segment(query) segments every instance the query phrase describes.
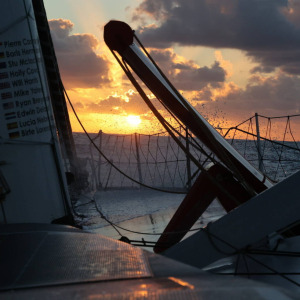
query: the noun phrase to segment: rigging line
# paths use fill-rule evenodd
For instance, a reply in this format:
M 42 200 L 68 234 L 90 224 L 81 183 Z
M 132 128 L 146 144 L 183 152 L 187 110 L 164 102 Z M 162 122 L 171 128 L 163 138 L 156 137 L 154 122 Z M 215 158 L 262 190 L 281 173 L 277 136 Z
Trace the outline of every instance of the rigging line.
M 160 131 L 158 132 L 157 132 L 153 134 L 150 135 L 150 134 L 139 133 L 139 135 L 150 136 L 154 136 L 158 135 L 156 136 L 165 135 L 167 134 L 167 131 Z M 179 126 L 175 129 L 179 130 L 180 126 Z
M 184 138 L 182 134 L 179 131 L 182 126 L 183 128 L 183 125 L 171 111 L 165 105 L 161 100 L 162 99 L 157 98 L 157 99 L 160 103 L 170 114 L 175 120 L 179 125 L 179 130 L 177 129 L 169 123 L 166 119 L 161 117 L 161 115 L 158 111 L 150 101 L 151 100 L 146 101 L 142 95 L 141 95 L 144 100 L 148 106 L 153 112 L 154 114 L 164 127 L 166 130 L 166 132 L 170 134 L 170 129 L 177 133 L 180 137 Z M 134 78 L 125 60 L 123 58 L 124 69 L 123 66 L 118 59 L 116 55 L 115 56 L 115 57 L 118 61 L 120 65 L 123 69 L 125 73 L 136 88 L 137 88 L 137 86 L 134 84 L 135 81 L 138 86 L 138 84 Z M 169 129 L 164 126 L 163 123 L 168 125 Z M 141 89 L 137 89 L 140 94 L 139 90 L 142 90 L 140 86 L 139 87 Z M 151 106 L 148 105 L 151 103 Z M 157 117 L 160 116 L 161 118 Z M 154 111 L 155 109 L 156 113 Z M 132 81 L 131 79 L 132 77 Z
M 246 137 L 246 141 L 244 149 L 244 155 L 245 157 L 245 152 L 248 141 L 248 132 L 250 135 L 250 128 L 252 128 L 252 118 L 250 118 L 248 125 L 248 129 Z M 252 131 L 253 133 L 253 130 Z
M 275 152 L 278 158 L 279 158 L 279 154 L 275 146 L 274 147 L 274 143 L 276 146 L 277 144 L 281 145 L 281 143 L 277 143 L 276 141 L 272 141 L 271 139 L 272 123 L 271 119 L 269 118 L 267 119 L 270 121 L 269 132 L 269 140 L 273 149 Z M 276 170 L 274 177 L 273 175 L 273 181 L 278 182 L 279 178 L 277 181 L 276 178 L 278 174 Z M 286 147 L 288 147 L 287 145 Z M 278 171 L 278 168 L 277 169 Z
M 251 116 L 253 117 L 250 117 L 247 119 L 243 121 L 234 127 L 238 127 L 249 121 L 255 117 L 256 116 Z
M 182 149 L 185 151 L 185 148 L 179 141 L 166 125 L 172 126 L 164 120 L 161 120 L 162 116 L 158 112 L 136 81 L 130 72 L 126 64 L 122 65 L 119 59 L 111 49 L 112 53 L 118 62 L 125 73 L 139 92 L 142 97 L 149 107 L 160 121 L 161 123 Z M 248 185 L 243 178 L 240 173 L 232 163 L 230 159 L 226 159 L 227 163 L 231 165 L 232 169 L 234 169 L 239 178 L 240 181 L 246 189 L 252 194 L 252 189 Z M 154 64 L 158 70 L 170 85 L 180 100 L 182 97 L 178 92 L 172 85 L 161 71 L 154 61 L 150 57 L 150 59 Z M 231 196 L 213 177 L 212 177 L 209 179 L 216 183 L 223 192 L 234 201 L 240 203 L 236 199 Z M 195 162 L 194 157 L 188 153 L 187 153 L 193 161 L 202 171 L 206 172 L 206 169 L 202 166 Z M 184 106 L 195 116 L 195 111 L 191 108 L 183 100 Z M 229 158 L 226 154 L 221 151 L 219 155 Z M 217 144 L 219 149 L 221 147 Z M 148 53 L 147 56 L 151 56 Z M 213 158 L 212 161 L 216 161 Z M 145 51 L 147 52 L 145 48 L 144 52 Z M 155 114 L 156 110 L 157 114 Z M 206 133 L 207 131 L 205 127 Z
M 211 244 L 215 249 L 216 250 L 220 253 L 227 256 L 231 256 L 239 253 L 238 249 L 233 246 L 227 242 L 222 239 L 221 239 L 217 237 L 213 234 L 210 231 L 209 226 L 210 228 L 210 223 L 208 223 L 206 227 L 207 228 L 202 228 L 202 230 L 207 236 Z M 216 239 L 220 240 L 222 242 L 232 248 L 236 250 L 232 252 L 227 252 L 221 249 L 216 244 L 212 239 L 213 237 Z
M 99 214 L 100 214 L 101 218 L 102 218 L 112 226 L 115 230 L 121 237 L 123 236 L 120 232 L 116 227 L 115 224 L 114 224 L 110 221 L 103 215 L 101 211 L 98 207 L 97 202 L 93 199 L 95 206 L 96 209 Z
M 298 143 L 296 141 L 292 132 L 291 125 L 291 121 L 289 118 L 289 128 L 290 134 L 292 137 L 295 144 L 298 150 L 299 149 L 300 150 L 299 146 L 298 148 Z
M 115 53 L 111 50 L 112 53 L 129 79 L 137 90 L 145 102 L 160 122 L 165 128 L 182 150 L 185 151 L 186 153 L 199 169 L 206 174 L 207 178 L 221 190 L 224 194 L 238 205 L 241 203 L 233 196 L 220 184 L 218 180 L 209 173 L 207 171 L 194 157 L 190 152 L 186 152 L 186 147 L 182 144 L 169 127 L 170 125 L 162 116 L 154 106 L 138 83 L 133 76 L 130 71 L 126 69 L 127 65 L 123 65 Z M 251 194 L 255 193 L 251 187 L 248 188 L 247 182 L 241 176 L 237 176 L 240 174 L 237 169 L 235 176 L 240 178 L 239 179 L 241 183 L 247 191 Z M 236 169 L 236 168 L 235 165 L 232 165 L 232 169 Z M 231 164 L 231 160 L 229 158 L 228 164 Z M 227 157 L 226 152 L 222 155 Z M 218 143 L 217 145 L 218 149 L 220 147 Z M 194 114 L 196 112 L 191 112 Z
M 156 236 L 159 235 L 165 235 L 177 233 L 185 233 L 197 231 L 204 229 L 202 227 L 186 230 L 174 232 L 168 232 L 154 233 L 150 233 L 135 231 L 122 227 L 111 221 L 106 217 L 105 216 L 98 207 L 96 200 L 93 198 L 92 198 L 85 196 L 85 197 L 95 204 L 96 209 L 102 218 L 110 224 L 110 225 L 125 231 L 128 232 L 137 234 L 142 235 Z M 118 230 L 118 233 L 122 236 L 120 232 Z M 86 204 L 88 204 L 87 202 Z
M 112 222 L 108 219 L 102 214 L 101 217 L 102 218 L 108 222 L 111 225 L 115 226 L 115 227 L 125 231 L 128 232 L 141 235 L 158 236 L 164 235 L 168 235 L 176 233 L 186 233 L 191 232 L 198 231 L 202 229 L 202 227 L 200 227 L 192 229 L 180 231 L 173 232 L 169 232 L 153 233 L 141 232 L 128 229 L 118 225 Z
M 207 126 L 203 126 L 202 129 L 206 138 L 213 144 L 215 144 L 216 149 L 219 156 L 223 158 L 225 164 L 231 171 L 235 176 L 244 188 L 250 195 L 254 196 L 256 193 L 253 187 L 247 182 L 242 174 L 236 166 L 231 157 L 226 152 L 220 144 L 216 139 L 216 138 L 212 133 Z M 144 52 L 157 70 L 170 87 L 175 94 L 177 96 L 181 103 L 194 117 L 199 118 L 199 116 L 197 112 L 183 97 L 168 79 L 150 55 L 133 31 L 133 34 L 135 38 Z M 200 123 L 203 123 L 203 120 L 200 119 Z M 232 199 L 235 201 L 237 199 Z
M 172 130 L 174 130 L 174 126 L 173 128 L 170 123 L 165 120 L 152 103 L 141 87 L 131 73 L 125 61 L 123 59 L 123 65 L 117 55 L 111 50 L 112 53 L 127 76 L 128 78 L 137 90 L 145 102 L 154 114 L 157 119 L 159 120 L 161 124 L 169 134 L 173 137 L 176 142 L 178 141 L 175 136 Z M 180 141 L 178 144 L 183 150 L 184 152 L 184 147 L 183 145 L 179 145 Z M 192 161 L 193 160 L 195 158 L 191 157 Z M 197 163 L 198 162 L 194 163 L 197 164 Z
M 79 118 L 71 101 L 64 87 L 63 88 L 64 92 L 72 109 L 72 110 L 74 113 L 76 118 L 84 132 L 88 138 L 95 148 L 111 166 L 120 173 L 127 178 L 132 181 L 144 187 L 154 190 L 167 193 L 178 194 L 186 194 L 186 192 L 178 192 L 169 190 L 165 190 L 153 187 L 145 184 L 131 177 L 125 173 L 119 168 L 111 161 L 108 158 L 99 148 L 95 143 L 86 130 L 84 126 Z
M 267 142 L 266 144 L 266 142 L 268 141 L 264 140 L 264 143 L 262 156 L 264 157 L 266 149 Z M 270 122 L 269 118 L 268 120 L 265 134 L 266 138 L 268 134 L 268 132 Z
M 264 255 L 268 255 L 273 256 L 271 255 L 278 256 L 297 257 L 300 257 L 300 252 L 289 251 L 285 251 L 269 250 L 251 249 L 249 249 L 249 253 L 252 254 Z
M 151 144 L 150 139 L 151 141 L 151 137 L 149 134 L 148 138 L 147 147 L 146 156 L 145 154 L 142 148 L 142 146 L 140 149 L 142 154 L 146 161 L 147 169 L 148 172 L 151 179 L 152 179 L 152 175 L 150 171 L 149 165 L 154 164 L 154 179 L 156 173 L 158 174 L 160 182 L 164 185 L 164 176 L 162 176 L 160 171 L 158 167 L 158 164 L 162 164 L 164 167 L 166 163 L 167 163 L 167 160 L 163 153 L 161 152 L 159 144 L 159 136 L 156 136 L 156 145 L 155 150 L 156 148 L 155 154 L 152 154 L 152 151 L 150 151 L 151 147 L 150 146 Z M 158 159 L 158 154 L 159 152 L 164 160 L 165 161 L 159 162 Z M 149 162 L 149 156 L 152 158 L 153 162 Z M 173 161 L 168 161 L 170 164 Z
M 227 129 L 226 133 L 222 136 L 225 138 L 225 137 L 228 133 L 230 131 L 234 129 L 238 129 L 236 128 L 242 125 L 247 122 L 255 116 L 253 116 L 249 118 L 244 121 L 243 121 L 237 125 L 233 127 L 227 128 L 220 128 L 225 130 L 226 129 Z
M 217 160 L 213 157 L 214 155 L 211 151 L 211 154 L 204 150 L 204 147 L 200 145 L 196 138 L 194 138 L 189 132 L 188 135 L 190 138 L 189 145 L 193 148 L 197 150 L 208 158 L 206 159 L 210 159 L 212 162 L 217 163 Z M 173 130 L 185 141 L 186 141 L 186 137 L 184 135 L 174 128 L 172 127 Z M 185 151 L 186 153 L 191 151 Z
M 287 122 L 285 128 L 283 139 L 283 143 L 282 143 L 279 157 L 278 161 L 277 174 L 278 172 L 279 166 L 280 166 L 282 170 L 286 177 L 286 173 L 281 162 L 281 159 L 283 151 L 285 144 L 284 144 L 286 137 L 288 126 L 289 117 L 287 117 Z
M 251 259 L 262 266 L 290 282 L 298 286 L 300 286 L 300 284 L 299 283 L 280 273 L 274 269 L 268 266 L 268 265 L 253 257 L 248 253 L 248 247 L 242 248 L 244 249 L 239 249 L 223 239 L 209 231 L 210 223 L 208 223 L 206 228 L 202 228 L 202 229 L 208 236 L 209 240 L 213 242 L 212 245 L 216 250 L 222 254 L 224 254 L 230 256 L 240 253 Z M 230 247 L 235 250 L 235 251 L 231 253 L 227 253 L 219 248 L 212 240 L 212 237 L 222 242 L 226 245 Z
M 182 138 L 189 141 L 189 145 L 194 149 L 198 150 L 200 153 L 206 156 L 206 160 L 210 159 L 210 160 L 215 163 L 218 161 L 214 158 L 215 154 L 213 152 L 207 153 L 209 152 L 205 151 L 203 146 L 201 146 L 197 139 L 189 132 L 188 131 L 187 137 L 183 136 L 183 134 L 181 134 Z M 187 128 L 185 127 L 183 126 L 183 128 Z
M 146 55 L 152 63 L 159 73 L 170 87 L 175 94 L 177 96 L 181 103 L 191 114 L 196 115 L 196 112 L 194 108 L 188 103 L 186 101 L 180 93 L 169 80 L 156 63 L 154 59 L 152 58 L 150 54 L 147 50 L 143 45 L 133 30 L 134 39 L 135 38 L 142 49 Z M 177 119 L 177 117 L 162 103 L 164 107 L 168 110 L 175 119 L 176 121 Z M 161 102 L 161 101 L 159 98 L 158 100 Z M 179 121 L 176 122 L 180 123 Z
M 284 144 L 280 142 L 276 141 L 274 141 L 271 139 L 270 132 L 269 134 L 270 138 L 260 137 L 262 139 L 274 144 L 282 146 L 283 144 L 284 146 L 284 147 L 297 151 L 299 151 L 300 153 L 300 149 L 298 148 L 293 147 L 286 144 Z M 244 130 L 237 128 L 235 128 L 236 130 L 244 133 L 254 137 L 257 137 L 257 135 L 253 133 L 248 132 Z M 271 130 L 268 131 L 271 132 Z
M 237 126 L 232 127 L 228 128 L 226 132 L 223 136 L 225 139 L 226 137 L 230 131 L 234 130 L 235 128 L 235 132 L 237 130 Z
M 163 178 L 159 170 L 159 166 L 157 166 L 161 163 L 158 160 L 158 158 L 159 152 L 164 159 L 164 155 L 159 145 L 159 139 L 157 136 L 156 141 L 156 145 L 157 145 L 155 153 L 155 168 L 157 171 L 159 175 L 160 179 L 163 184 L 164 180 L 164 176 Z M 150 137 L 149 140 L 150 142 Z M 149 148 L 149 143 L 148 146 Z
M 212 161 L 216 162 L 212 156 L 212 153 L 208 154 L 204 149 L 190 133 L 189 135 L 192 141 L 190 143 L 191 145 L 206 156 L 210 158 Z M 180 126 L 179 128 L 187 128 L 187 127 L 183 125 L 181 121 L 174 115 L 172 111 L 170 111 L 168 107 L 160 100 L 162 99 L 157 98 L 159 101 L 163 106 L 170 114 Z M 172 130 L 176 132 L 182 139 L 186 140 L 186 137 L 179 131 L 175 128 L 169 123 L 168 123 Z
M 182 128 L 187 128 L 186 126 L 182 124 L 182 123 L 172 111 L 162 102 L 160 98 L 157 98 L 157 99 L 166 110 L 179 125 L 179 129 L 178 129 L 173 126 L 168 122 L 170 128 L 175 132 L 182 138 L 185 140 L 187 138 L 179 131 L 181 127 Z M 215 161 L 214 160 L 211 155 L 211 152 L 209 155 L 203 148 L 191 134 L 189 134 L 191 140 L 195 142 L 195 144 L 191 142 L 191 145 L 195 148 L 197 148 L 196 144 L 197 146 L 198 144 L 198 150 L 208 157 L 213 161 Z M 130 71 L 127 66 L 128 73 Z M 127 63 L 125 62 L 124 62 L 125 64 Z M 176 91 L 178 92 L 177 89 Z M 152 58 L 151 59 L 152 61 Z
M 231 157 L 224 151 L 222 151 L 222 148 L 217 141 L 217 144 L 216 142 L 218 154 L 217 155 L 219 159 L 224 160 L 224 162 L 223 162 L 236 178 L 247 192 L 250 194 L 248 195 L 254 196 L 257 194 L 252 185 L 247 182 L 247 181 L 236 165 Z M 236 130 L 234 135 L 235 137 L 236 132 Z M 261 181 L 264 182 L 264 181 L 265 180 Z
M 238 180 L 241 184 L 248 192 L 251 196 L 256 194 L 252 187 L 250 186 L 233 162 L 229 155 L 224 151 L 222 147 L 216 139 L 216 137 L 212 135 L 209 129 L 205 126 L 202 127 L 205 136 L 211 143 L 212 141 L 216 142 L 215 144 L 218 155 L 216 156 L 224 159 L 223 163 L 228 167 Z M 191 114 L 197 118 L 198 116 L 194 108 L 188 103 L 187 104 L 185 100 L 183 97 L 173 85 L 167 78 L 152 58 L 145 48 L 144 48 L 142 44 L 143 49 L 147 55 L 159 72 L 170 86 L 179 99 L 180 101 L 183 105 Z M 215 161 L 216 160 L 211 158 L 212 161 L 217 162 Z M 203 123 L 202 119 L 200 124 Z
M 27 13 L 26 11 L 26 15 L 24 16 L 22 16 L 17 19 L 13 22 L 4 28 L 0 30 L 0 35 L 4 34 L 5 33 L 15 26 L 16 25 L 23 22 L 25 20 L 30 16 L 28 11 Z
M 274 275 L 278 275 L 283 278 L 298 286 L 300 286 L 300 284 L 297 282 L 284 275 L 284 273 L 281 273 L 270 267 L 264 263 L 260 261 L 252 256 L 246 253 L 243 254 L 245 255 L 252 260 L 261 265 L 267 269 L 274 273 Z
M 196 149 L 203 154 L 209 158 L 213 160 L 212 158 L 212 154 L 211 153 L 209 154 L 205 151 L 203 146 L 201 146 L 196 137 L 192 137 L 194 136 L 188 131 L 187 136 L 187 138 L 183 137 L 186 141 L 187 139 L 189 143 L 192 147 L 192 148 Z M 185 130 L 189 128 L 183 127 Z
M 128 232 L 141 235 L 157 236 L 158 235 L 167 235 L 177 233 L 186 233 L 190 232 L 199 231 L 203 229 L 203 227 L 200 227 L 192 229 L 182 231 L 172 232 L 151 233 L 150 233 L 135 231 L 131 230 L 118 225 L 115 223 L 111 221 L 102 213 L 100 209 L 99 208 L 99 212 L 98 209 L 96 202 L 94 198 L 90 198 L 86 196 L 86 198 L 91 200 L 91 202 L 95 203 L 96 209 L 99 213 L 101 217 L 111 225 L 115 227 L 125 231 Z M 88 204 L 87 202 L 86 204 L 82 204 L 84 205 Z M 222 213 L 221 215 L 218 216 L 222 216 Z
M 295 115 L 280 116 L 273 117 L 269 117 L 261 115 L 258 115 L 263 118 L 277 119 L 291 117 L 299 117 L 300 115 L 300 114 L 293 114 Z
M 134 31 L 133 32 L 134 38 L 135 38 L 142 49 L 148 58 L 152 63 L 162 77 L 170 87 L 175 94 L 181 101 L 180 101 L 187 110 L 189 110 L 189 107 L 187 103 L 184 102 L 186 101 L 182 101 L 182 96 L 179 92 L 168 79 L 156 63 L 153 59 L 150 54 L 143 45 L 139 39 L 136 35 Z
M 233 135 L 231 144 L 232 144 L 233 146 L 234 142 L 237 132 L 237 128 L 235 128 L 234 133 Z
M 123 65 L 115 53 L 111 50 L 112 53 L 127 76 L 139 93 L 148 106 L 165 129 L 172 137 L 182 150 L 188 155 L 189 155 L 190 159 L 199 167 L 198 163 L 196 162 L 191 153 L 186 151 L 186 147 L 184 146 L 183 145 L 171 131 L 172 129 L 177 134 L 184 139 L 186 138 L 168 122 L 164 119 L 149 99 L 133 76 L 128 67 L 126 61 L 125 62 L 123 58 Z M 159 98 L 157 98 L 159 101 L 165 108 L 182 127 L 184 126 L 181 123 L 173 114 L 162 102 Z M 216 162 L 210 155 L 206 153 L 200 145 L 199 146 L 199 151 L 203 151 L 203 154 L 210 157 L 211 160 L 216 163 Z M 179 92 L 173 87 L 175 90 L 176 95 Z
M 127 76 L 139 93 L 145 102 L 169 134 L 175 141 L 179 146 L 190 158 L 201 170 L 204 169 L 192 155 L 188 152 L 186 152 L 186 148 L 175 135 L 173 132 L 174 131 L 174 127 L 162 117 L 162 116 L 151 102 L 147 96 L 133 76 L 129 70 L 126 64 L 127 63 L 122 64 L 118 57 L 117 57 L 113 51 L 112 52 L 113 54 L 123 70 Z M 178 132 L 175 133 L 179 134 Z

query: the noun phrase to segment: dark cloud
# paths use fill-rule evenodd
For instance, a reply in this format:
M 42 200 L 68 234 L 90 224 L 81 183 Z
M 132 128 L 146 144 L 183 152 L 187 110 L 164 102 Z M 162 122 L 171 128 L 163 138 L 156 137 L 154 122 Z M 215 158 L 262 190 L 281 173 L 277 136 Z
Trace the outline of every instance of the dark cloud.
M 283 8 L 282 11 L 282 12 L 289 21 L 299 28 L 300 28 L 300 4 L 299 0 L 288 0 L 288 5 Z
M 286 73 L 294 75 L 300 75 L 300 49 L 292 49 L 280 50 L 276 51 L 274 48 L 274 51 L 259 51 L 261 50 L 254 51 L 250 51 L 246 54 L 261 65 L 252 70 L 253 73 L 258 72 L 267 72 L 265 73 L 273 72 L 279 66 L 280 70 Z
M 300 79 L 296 77 L 282 74 L 277 77 L 262 78 L 258 76 L 253 76 L 246 88 L 242 89 L 232 86 L 231 90 L 224 96 L 217 96 L 215 101 L 210 101 L 206 102 L 206 105 L 211 108 L 217 106 L 224 111 L 226 111 L 230 117 L 235 117 L 243 112 L 245 117 L 252 115 L 256 112 L 270 116 L 286 114 L 295 114 L 300 113 L 300 103 L 299 99 L 300 89 Z
M 209 85 L 213 87 L 219 86 L 219 84 L 225 82 L 226 72 L 220 65 L 219 62 L 215 62 L 211 67 L 203 66 L 205 67 L 199 67 L 192 61 L 180 60 L 172 50 L 160 50 L 156 49 L 151 51 L 151 54 L 164 73 L 168 75 L 172 82 L 178 89 L 188 91 L 195 90 L 199 90 Z
M 104 58 L 95 53 L 95 49 L 98 47 L 99 41 L 91 34 L 70 34 L 73 28 L 73 24 L 70 20 L 57 19 L 49 21 L 50 28 L 53 41 L 58 61 L 61 74 L 67 88 L 87 88 L 100 87 L 101 85 L 109 83 L 108 74 L 108 61 Z
M 261 70 L 270 71 L 278 67 L 287 73 L 300 74 L 299 58 L 300 52 L 300 5 L 294 0 L 169 0 L 144 0 L 137 9 L 135 17 L 137 19 L 145 13 L 152 16 L 158 26 L 141 27 L 138 31 L 141 38 L 147 45 L 154 47 L 168 47 L 176 43 L 183 45 L 199 45 L 217 48 L 231 48 L 244 50 L 255 61 L 261 63 Z
M 215 62 L 210 68 L 206 67 L 190 69 L 191 70 L 182 70 L 175 76 L 175 80 L 179 89 L 186 90 L 198 90 L 202 89 L 206 86 L 209 85 L 213 87 L 219 87 L 225 80 L 226 73 L 224 69 L 220 66 L 218 62 Z

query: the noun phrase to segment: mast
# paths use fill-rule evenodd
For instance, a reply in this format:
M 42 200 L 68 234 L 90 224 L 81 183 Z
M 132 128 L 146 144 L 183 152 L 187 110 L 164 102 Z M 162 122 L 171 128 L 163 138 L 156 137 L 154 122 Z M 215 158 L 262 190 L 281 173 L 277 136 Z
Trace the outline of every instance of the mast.
M 76 150 L 67 108 L 66 100 L 64 94 L 64 89 L 62 84 L 59 70 L 51 35 L 43 0 L 32 0 L 39 38 L 43 54 L 51 99 L 52 106 L 61 146 L 64 159 L 67 159 L 70 165 L 70 171 L 76 173 Z

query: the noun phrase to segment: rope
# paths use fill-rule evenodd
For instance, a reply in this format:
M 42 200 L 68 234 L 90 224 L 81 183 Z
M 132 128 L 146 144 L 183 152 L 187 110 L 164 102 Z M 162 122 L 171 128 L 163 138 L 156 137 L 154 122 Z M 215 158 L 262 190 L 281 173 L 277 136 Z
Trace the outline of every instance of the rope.
M 138 231 L 127 229 L 129 228 L 125 228 L 111 221 L 103 214 L 101 210 L 98 206 L 97 201 L 93 198 L 91 198 L 86 196 L 84 197 L 91 201 L 88 202 L 88 203 L 81 204 L 80 206 L 86 205 L 90 203 L 93 203 L 95 206 L 96 211 L 98 212 L 101 218 L 105 220 L 105 221 L 115 229 L 120 236 L 124 236 L 121 233 L 118 229 L 120 229 L 127 232 L 137 234 L 139 235 L 156 236 L 166 235 L 174 233 L 175 232 L 169 232 L 151 233 Z M 202 229 L 202 227 L 197 227 L 199 228 L 189 229 L 191 230 L 177 231 L 177 232 L 181 233 L 185 233 L 198 231 Z
M 18 24 L 23 22 L 23 21 L 27 20 L 28 17 L 33 18 L 30 15 L 29 11 L 27 12 L 26 10 L 26 15 L 24 16 L 22 16 L 17 19 L 7 26 L 5 28 L 1 29 L 0 30 L 0 34 L 1 36 L 4 32 L 5 33 Z
M 80 120 L 65 89 L 63 86 L 63 89 L 66 96 L 74 114 L 81 127 L 89 140 L 93 145 L 95 148 L 107 162 L 108 163 L 115 169 L 124 176 L 134 182 L 144 187 L 154 190 L 167 193 L 178 194 L 186 194 L 186 192 L 181 192 L 169 190 L 166 190 L 158 188 L 153 187 L 143 183 L 129 176 L 125 173 L 119 168 L 110 160 L 107 157 L 99 148 L 95 143 L 86 130 L 84 126 Z
M 202 126 L 203 134 L 211 143 L 215 145 L 215 150 L 219 157 L 225 165 L 229 168 L 236 178 L 248 193 L 253 196 L 257 193 L 254 190 L 244 178 L 242 174 L 236 166 L 233 160 L 218 142 L 206 126 Z M 199 119 L 195 109 L 186 101 L 161 70 L 143 45 L 134 33 L 134 37 L 146 55 L 152 63 L 159 73 L 168 84 L 172 90 L 178 98 L 181 103 L 189 113 L 197 119 Z M 209 180 L 213 182 L 230 198 L 235 202 L 238 202 L 232 195 L 228 193 L 226 189 L 219 185 L 215 178 L 208 176 Z M 204 172 L 207 170 L 199 168 Z M 202 120 L 199 125 L 200 127 L 202 124 Z M 174 119 L 174 114 L 171 114 L 173 117 Z
M 220 253 L 227 256 L 231 256 L 236 254 L 240 254 L 254 261 L 264 267 L 270 271 L 275 275 L 277 275 L 296 285 L 296 286 L 300 286 L 300 284 L 297 282 L 291 279 L 284 274 L 277 271 L 273 268 L 264 263 L 251 255 L 251 254 L 255 254 L 249 251 L 249 247 L 246 247 L 242 249 L 239 249 L 223 239 L 216 235 L 212 233 L 209 229 L 209 223 L 207 227 L 202 229 L 207 235 L 212 246 Z M 224 251 L 217 246 L 213 240 L 213 238 L 232 248 L 235 251 L 229 253 Z M 221 275 L 224 273 L 217 273 Z M 248 270 L 248 266 L 246 265 L 247 270 Z M 298 256 L 300 256 L 300 253 L 298 253 Z M 248 275 L 250 274 L 248 273 L 244 273 Z M 269 273 L 263 273 L 266 274 L 271 274 Z M 237 274 L 239 273 L 234 273 Z
M 130 233 L 132 233 L 140 235 L 154 236 L 158 236 L 165 235 L 174 234 L 175 232 L 166 232 L 154 233 L 150 233 L 138 231 L 131 230 L 127 228 L 125 228 L 112 222 L 108 219 L 99 211 L 100 214 L 102 219 L 103 218 L 106 221 L 111 225 L 115 227 Z M 204 228 L 201 227 L 196 228 L 182 231 L 176 231 L 177 234 L 178 233 L 186 233 L 191 232 L 198 231 Z
M 229 198 L 236 203 L 240 204 L 238 200 L 227 191 L 224 187 L 215 177 L 208 173 L 204 166 L 200 164 L 181 142 L 174 133 L 174 128 L 171 124 L 167 122 L 165 118 L 160 114 L 141 87 L 131 73 L 125 61 L 123 59 L 123 64 L 121 61 L 112 49 L 111 51 L 112 53 L 127 76 L 145 102 L 168 133 L 174 140 L 178 145 L 186 154 L 200 170 L 206 174 L 208 179 L 217 187 Z M 219 144 L 220 143 L 216 143 L 216 148 L 218 148 L 219 155 L 224 158 L 222 160 L 227 162 L 227 168 L 229 164 L 232 171 L 243 186 L 249 193 L 251 195 L 255 194 L 254 190 L 250 187 L 238 170 L 232 161 Z M 184 101 L 182 101 L 186 108 L 192 115 L 196 115 L 196 112 Z M 207 133 L 209 130 L 205 127 L 203 128 L 206 133 L 208 139 L 213 139 L 212 135 Z M 170 85 L 174 90 L 175 94 L 182 100 L 182 96 L 178 92 L 170 83 Z
M 300 151 L 299 142 L 297 142 L 293 132 L 292 120 L 299 121 L 300 114 L 294 115 L 270 117 L 259 115 L 262 119 L 260 123 L 260 127 L 265 129 L 265 135 L 260 137 L 262 144 L 262 149 L 261 158 L 264 163 L 264 174 L 272 180 L 275 181 L 279 181 L 288 176 L 293 172 L 300 167 Z M 252 123 L 252 119 L 256 116 L 252 116 L 238 125 L 227 129 L 225 135 L 228 137 L 231 133 L 233 136 L 231 142 L 234 146 L 236 144 L 235 139 L 238 138 L 243 139 L 244 147 L 243 155 L 248 161 L 257 162 L 258 164 L 258 157 L 254 158 L 252 150 L 252 144 L 257 145 L 257 136 L 254 132 L 254 129 Z M 274 126 L 275 120 L 280 126 Z M 289 163 L 293 163 L 293 168 L 289 167 Z M 236 136 L 238 131 L 239 137 Z M 283 126 L 283 121 L 286 124 Z
M 276 250 L 261 250 L 251 249 L 248 247 L 241 249 L 236 248 L 235 246 L 214 234 L 210 230 L 210 224 L 209 222 L 206 228 L 198 228 L 192 229 L 185 231 L 180 231 L 183 233 L 202 230 L 207 236 L 212 246 L 220 253 L 226 256 L 238 255 L 234 274 L 233 272 L 229 274 L 234 275 L 277 275 L 294 284 L 300 287 L 300 284 L 285 275 L 297 275 L 300 273 L 282 273 L 277 271 L 273 268 L 264 263 L 256 258 L 252 257 L 253 254 L 262 255 L 286 256 L 289 257 L 300 257 L 300 252 L 274 251 Z M 164 235 L 162 234 L 169 235 L 175 232 L 153 233 L 141 232 L 127 229 L 114 223 L 107 219 L 99 209 L 97 205 L 96 201 L 94 201 L 97 210 L 102 218 L 106 221 L 115 229 L 122 239 L 124 237 L 118 229 L 120 229 L 131 233 L 151 236 Z M 255 273 L 251 273 L 249 270 L 248 264 L 244 257 L 246 257 L 250 259 L 261 265 L 270 271 L 272 273 L 259 272 Z M 241 254 L 247 271 L 246 273 L 238 273 L 238 263 Z M 230 252 L 226 252 L 216 245 L 214 239 L 218 240 L 229 247 L 235 251 Z M 144 246 L 153 247 L 155 242 L 148 242 L 153 245 L 146 245 L 144 240 L 142 238 L 143 244 L 137 244 L 140 246 Z M 131 240 L 125 237 L 127 242 L 140 242 L 135 240 Z M 216 274 L 223 275 L 223 273 L 218 273 Z M 226 272 L 224 275 L 229 275 Z

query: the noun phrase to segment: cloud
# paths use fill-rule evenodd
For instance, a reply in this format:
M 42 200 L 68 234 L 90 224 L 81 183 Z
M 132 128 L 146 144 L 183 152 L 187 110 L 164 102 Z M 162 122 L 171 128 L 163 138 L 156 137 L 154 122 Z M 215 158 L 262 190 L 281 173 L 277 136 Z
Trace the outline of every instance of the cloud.
M 188 91 L 196 90 L 200 90 L 208 86 L 217 87 L 225 81 L 226 73 L 225 69 L 223 69 L 218 61 L 215 61 L 213 65 L 209 67 L 206 66 L 200 67 L 190 60 L 187 60 L 180 56 L 176 55 L 172 49 L 152 49 L 150 52 L 151 55 L 162 70 L 170 79 L 177 89 Z
M 283 6 L 282 12 L 287 19 L 292 23 L 299 28 L 300 28 L 300 4 L 299 0 L 288 0 L 288 5 L 284 7 Z
M 62 78 L 67 88 L 87 88 L 100 87 L 104 84 L 108 84 L 110 81 L 108 75 L 108 70 L 109 64 L 107 60 L 94 52 L 100 43 L 93 34 L 71 34 L 74 25 L 71 21 L 62 19 L 54 19 L 49 21 L 49 24 L 54 45 Z
M 219 63 L 215 62 L 210 68 L 205 66 L 205 67 L 191 69 L 189 70 L 182 70 L 176 75 L 175 80 L 178 84 L 178 88 L 184 90 L 196 90 L 203 89 L 205 86 L 210 85 L 215 88 L 220 86 L 220 83 L 224 82 L 226 73 L 223 68 L 221 68 Z
M 243 89 L 236 86 L 231 86 L 224 95 L 220 94 L 215 97 L 215 101 L 208 101 L 204 104 L 210 109 L 217 107 L 225 112 L 231 117 L 235 119 L 237 115 L 245 117 L 249 117 L 250 115 L 254 115 L 255 112 L 269 116 L 292 114 L 300 113 L 300 104 L 299 100 L 300 88 L 300 79 L 296 77 L 281 73 L 276 76 L 264 77 L 253 75 L 247 86 Z
M 300 66 L 299 62 L 300 52 L 300 4 L 294 0 L 218 0 L 144 0 L 136 10 L 135 19 L 146 14 L 151 16 L 156 25 L 140 27 L 137 31 L 143 42 L 153 47 L 169 47 L 175 44 L 194 46 L 207 46 L 215 48 L 232 48 L 246 51 L 248 56 L 262 65 L 260 71 L 272 71 L 276 68 L 280 68 L 285 72 L 291 74 L 300 74 Z
M 90 103 L 86 105 L 87 110 L 91 111 L 95 113 L 116 114 L 126 115 L 130 114 L 134 114 L 139 115 L 145 114 L 150 111 L 141 98 L 138 93 L 133 91 L 134 90 L 130 90 L 124 94 L 126 95 L 111 95 L 106 98 L 99 101 L 95 103 Z

